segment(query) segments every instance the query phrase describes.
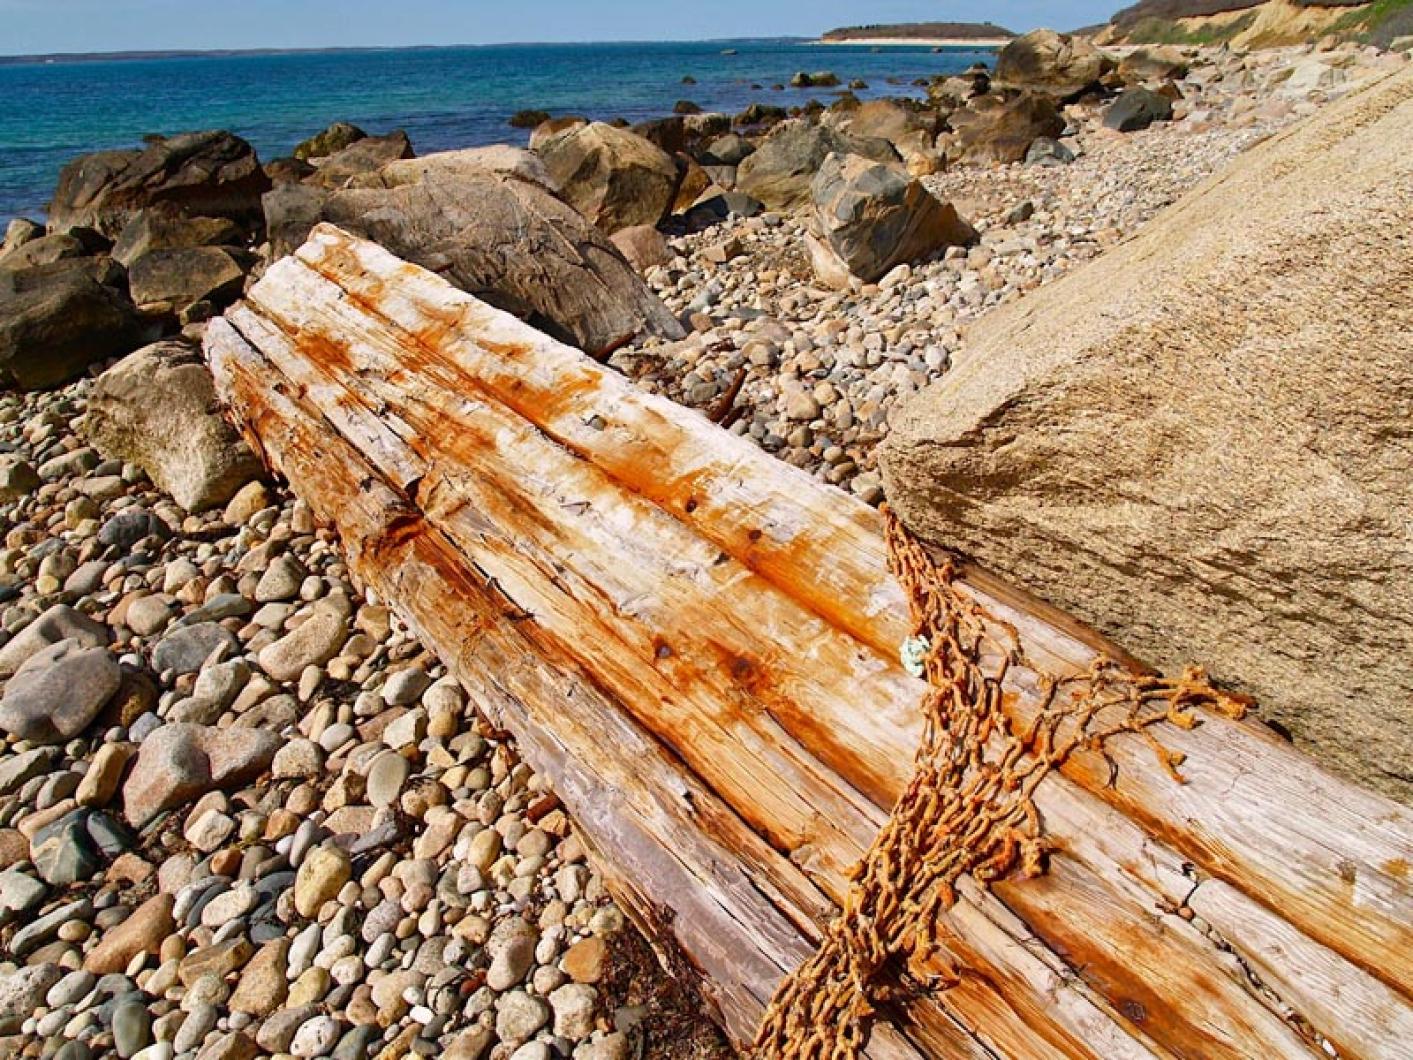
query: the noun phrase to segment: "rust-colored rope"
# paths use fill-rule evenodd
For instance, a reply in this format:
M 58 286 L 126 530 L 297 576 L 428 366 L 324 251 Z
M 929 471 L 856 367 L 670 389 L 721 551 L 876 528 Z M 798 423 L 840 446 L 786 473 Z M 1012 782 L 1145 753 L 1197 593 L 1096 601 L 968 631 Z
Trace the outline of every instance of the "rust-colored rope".
M 958 584 L 957 566 L 950 558 L 938 564 L 885 507 L 890 568 L 909 596 L 914 638 L 930 688 L 922 703 L 925 727 L 913 777 L 865 858 L 854 871 L 841 913 L 827 930 L 818 951 L 781 984 L 763 1019 L 752 1054 L 760 1060 L 852 1060 L 865 1047 L 876 1005 L 885 996 L 884 968 L 933 955 L 938 916 L 955 904 L 957 880 L 966 873 L 984 886 L 1011 873 L 1034 876 L 1044 872 L 1046 846 L 1032 795 L 1041 781 L 1079 747 L 1103 751 L 1106 740 L 1123 732 L 1143 736 L 1176 780 L 1182 756 L 1165 749 L 1150 730 L 1160 722 L 1194 728 L 1198 706 L 1236 717 L 1245 712 L 1245 700 L 1212 688 L 1201 671 L 1191 668 L 1175 679 L 1139 673 L 1103 658 L 1082 675 L 1048 676 L 1029 663 L 1014 629 L 986 613 Z M 1040 676 L 1043 707 L 1028 730 L 1014 728 L 1002 711 L 1003 683 L 1010 666 L 1023 666 Z

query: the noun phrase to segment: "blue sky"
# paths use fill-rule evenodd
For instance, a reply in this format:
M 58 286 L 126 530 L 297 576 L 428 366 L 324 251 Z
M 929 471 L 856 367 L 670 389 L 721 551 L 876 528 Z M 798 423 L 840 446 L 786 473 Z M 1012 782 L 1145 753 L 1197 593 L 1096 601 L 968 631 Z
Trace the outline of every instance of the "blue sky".
M 564 0 L 140 0 L 0 0 L 0 54 L 157 49 L 445 44 L 520 41 L 691 39 L 814 34 L 837 25 L 926 20 L 992 21 L 1019 31 L 1043 25 L 1067 29 L 1104 20 L 1126 0 L 848 0 Z

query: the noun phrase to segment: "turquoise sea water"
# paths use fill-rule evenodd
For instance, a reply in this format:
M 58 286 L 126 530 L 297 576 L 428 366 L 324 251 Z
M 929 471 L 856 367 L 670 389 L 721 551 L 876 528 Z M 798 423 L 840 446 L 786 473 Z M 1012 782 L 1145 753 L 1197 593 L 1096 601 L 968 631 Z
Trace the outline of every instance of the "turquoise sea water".
M 917 78 L 958 71 L 993 56 L 989 49 L 956 48 L 937 53 L 926 47 L 841 47 L 777 41 L 532 45 L 0 65 L 0 222 L 18 214 L 40 218 L 63 163 L 84 152 L 137 145 L 143 135 L 225 127 L 253 142 L 264 160 L 288 154 L 294 145 L 334 120 L 350 120 L 374 134 L 405 127 L 419 153 L 499 142 L 524 143 L 525 133 L 507 127 L 506 117 L 522 107 L 636 121 L 669 113 L 675 101 L 687 98 L 707 109 L 736 113 L 755 100 L 790 107 L 815 96 L 828 101 L 831 90 L 769 90 L 801 70 L 832 70 L 845 82 L 862 77 L 870 86 L 860 97 L 917 93 L 908 83 Z M 696 78 L 696 85 L 682 85 L 684 75 Z

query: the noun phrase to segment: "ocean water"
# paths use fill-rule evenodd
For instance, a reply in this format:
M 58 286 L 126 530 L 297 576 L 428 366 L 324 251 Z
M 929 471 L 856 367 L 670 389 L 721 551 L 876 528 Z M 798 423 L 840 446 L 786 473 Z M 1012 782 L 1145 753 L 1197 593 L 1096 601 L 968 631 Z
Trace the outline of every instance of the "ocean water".
M 910 84 L 916 78 L 957 71 L 993 57 L 993 50 L 959 46 L 936 54 L 930 48 L 834 46 L 775 40 L 563 45 L 525 45 L 0 65 L 0 223 L 14 215 L 41 218 L 61 167 L 76 155 L 95 150 L 137 146 L 144 136 L 224 127 L 252 141 L 263 160 L 287 155 L 297 143 L 335 120 L 352 121 L 374 134 L 405 128 L 419 153 L 500 142 L 523 143 L 527 134 L 506 125 L 507 118 L 522 107 L 636 121 L 669 113 L 676 100 L 689 99 L 705 109 L 736 113 L 755 100 L 790 107 L 816 96 L 828 102 L 832 90 L 769 90 L 799 71 L 833 70 L 844 82 L 861 77 L 871 86 L 859 96 L 917 94 Z

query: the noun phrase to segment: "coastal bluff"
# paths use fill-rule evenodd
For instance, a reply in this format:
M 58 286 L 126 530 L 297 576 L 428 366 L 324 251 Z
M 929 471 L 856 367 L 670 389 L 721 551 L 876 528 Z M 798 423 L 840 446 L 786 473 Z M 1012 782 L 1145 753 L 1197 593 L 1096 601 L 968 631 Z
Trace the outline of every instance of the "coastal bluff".
M 1409 411 L 1413 406 L 1413 261 L 1406 224 L 1413 202 L 1413 71 L 1378 80 L 1312 119 L 1272 138 L 1183 198 L 1141 233 L 1102 258 L 978 322 L 949 374 L 901 408 L 880 459 L 891 504 L 913 530 L 1031 588 L 1163 668 L 1200 663 L 1220 682 L 1256 695 L 1265 717 L 1334 767 L 1404 801 L 1413 800 L 1413 735 L 1408 724 L 1413 684 L 1405 662 L 1413 648 L 1413 606 L 1406 588 L 1413 568 L 1407 513 L 1413 498 Z

